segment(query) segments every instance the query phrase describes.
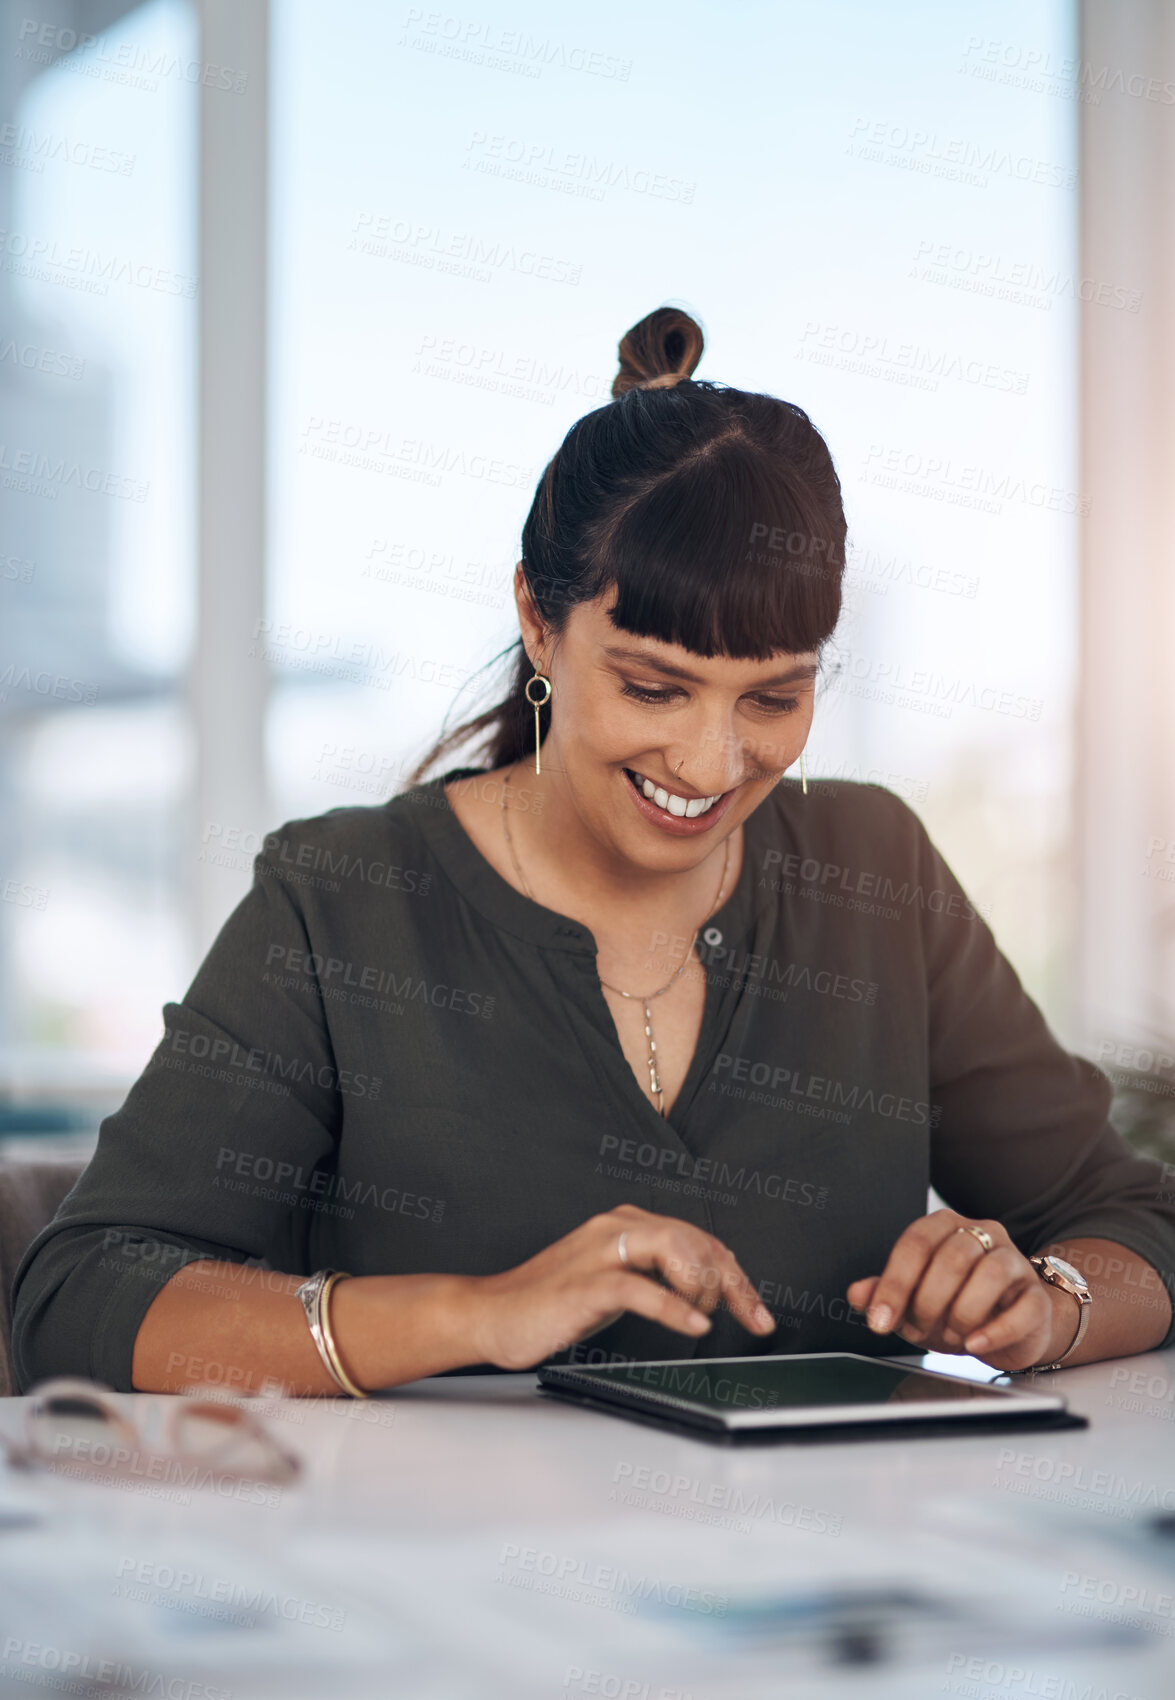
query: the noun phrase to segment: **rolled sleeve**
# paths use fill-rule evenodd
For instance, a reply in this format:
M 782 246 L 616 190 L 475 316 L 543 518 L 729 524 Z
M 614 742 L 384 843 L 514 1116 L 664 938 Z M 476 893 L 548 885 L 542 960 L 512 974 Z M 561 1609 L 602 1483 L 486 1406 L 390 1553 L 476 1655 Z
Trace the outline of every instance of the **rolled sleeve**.
M 223 925 L 182 1001 L 163 1005 L 164 1035 L 120 1108 L 101 1123 L 95 1155 L 56 1217 L 35 1239 L 21 1261 L 13 1286 L 13 1357 L 21 1388 L 51 1375 L 82 1374 L 131 1391 L 134 1341 L 144 1315 L 163 1284 L 187 1264 L 206 1257 L 304 1273 L 308 1211 L 297 1207 L 310 1175 L 333 1162 L 342 1115 L 332 1049 L 299 900 L 262 851 L 255 857 L 253 884 Z M 285 971 L 292 960 L 306 971 Z
M 925 916 L 932 1119 L 931 1182 L 941 1197 L 962 1214 L 999 1220 L 1018 1249 L 1028 1257 L 1050 1244 L 1084 1236 L 1114 1240 L 1152 1264 L 1169 1295 L 1175 1299 L 1175 1195 L 1164 1189 L 1165 1165 L 1134 1150 L 1108 1119 L 1113 1087 L 1097 1065 L 1062 1048 L 942 855 L 919 826 L 922 889 L 945 894 Z M 1175 1343 L 1175 1314 L 1161 1345 Z

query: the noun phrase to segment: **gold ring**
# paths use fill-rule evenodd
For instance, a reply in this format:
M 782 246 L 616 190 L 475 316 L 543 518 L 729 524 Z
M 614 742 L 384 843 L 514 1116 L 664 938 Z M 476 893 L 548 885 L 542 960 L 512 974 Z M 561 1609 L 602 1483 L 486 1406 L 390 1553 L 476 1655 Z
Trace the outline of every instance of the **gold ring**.
M 629 1260 L 627 1254 L 626 1247 L 627 1231 L 620 1233 L 617 1248 L 617 1253 L 620 1261 L 624 1266 L 629 1266 Z
M 956 1232 L 966 1232 L 972 1234 L 981 1244 L 985 1252 L 989 1252 L 994 1249 L 994 1242 L 989 1234 L 985 1230 L 970 1224 L 965 1224 L 956 1229 Z

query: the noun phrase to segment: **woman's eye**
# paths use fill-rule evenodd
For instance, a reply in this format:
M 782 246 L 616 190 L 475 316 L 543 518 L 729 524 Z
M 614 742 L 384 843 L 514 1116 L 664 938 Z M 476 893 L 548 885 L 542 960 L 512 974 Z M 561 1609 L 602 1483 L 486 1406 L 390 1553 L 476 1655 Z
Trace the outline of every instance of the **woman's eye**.
M 672 687 L 659 690 L 645 688 L 626 682 L 622 687 L 622 694 L 634 699 L 651 704 L 665 703 L 673 698 L 677 693 Z M 789 713 L 795 711 L 798 706 L 798 699 L 794 698 L 780 699 L 768 697 L 760 697 L 757 704 L 771 713 Z
M 669 700 L 674 693 L 672 689 L 660 690 L 647 690 L 630 683 L 624 683 L 621 693 L 644 702 L 657 703 Z

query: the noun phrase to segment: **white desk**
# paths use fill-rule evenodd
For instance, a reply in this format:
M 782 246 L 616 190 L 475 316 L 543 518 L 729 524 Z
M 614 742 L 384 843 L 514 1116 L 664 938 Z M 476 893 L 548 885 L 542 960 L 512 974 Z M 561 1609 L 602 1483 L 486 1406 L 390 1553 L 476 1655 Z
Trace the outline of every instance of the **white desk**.
M 1101 1695 L 1167 1700 L 1175 1689 L 1175 1538 L 1146 1537 L 1142 1525 L 1157 1508 L 1175 1511 L 1175 1353 L 1169 1350 L 1040 1377 L 1093 1421 L 1085 1431 L 730 1449 L 573 1408 L 537 1392 L 533 1376 L 440 1378 L 369 1403 L 268 1405 L 272 1426 L 307 1462 L 306 1478 L 265 1506 L 205 1488 L 177 1503 L 164 1484 L 118 1486 L 5 1471 L 0 1510 L 30 1509 L 39 1521 L 0 1528 L 0 1697 L 91 1691 L 75 1685 L 105 1660 L 109 1694 L 165 1695 L 168 1700 L 338 1700 L 351 1696 L 515 1700 L 685 1700 L 751 1700 L 784 1694 L 1056 1700 Z M 965 1627 L 942 1627 L 936 1646 L 864 1667 L 836 1666 L 781 1641 L 757 1647 L 732 1631 L 732 1614 L 748 1593 L 779 1594 L 818 1581 L 922 1586 L 1007 1611 L 1009 1626 L 995 1643 Z M 22 1401 L 0 1401 L 0 1426 L 19 1425 Z M 1089 1643 L 1129 1617 L 1121 1645 Z M 153 1396 L 132 1396 L 127 1408 L 159 1405 Z

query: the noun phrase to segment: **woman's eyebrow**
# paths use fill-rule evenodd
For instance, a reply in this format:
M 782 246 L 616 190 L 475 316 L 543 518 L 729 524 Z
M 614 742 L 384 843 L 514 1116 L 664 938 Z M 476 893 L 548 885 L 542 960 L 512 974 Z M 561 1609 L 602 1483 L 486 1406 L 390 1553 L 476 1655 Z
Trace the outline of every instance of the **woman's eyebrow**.
M 669 662 L 661 660 L 649 652 L 617 646 L 604 646 L 602 654 L 611 659 L 638 662 L 664 675 L 692 682 L 705 682 L 700 676 Z M 819 670 L 817 664 L 807 663 L 798 665 L 785 672 L 757 682 L 757 689 L 766 686 L 789 684 L 816 677 Z

